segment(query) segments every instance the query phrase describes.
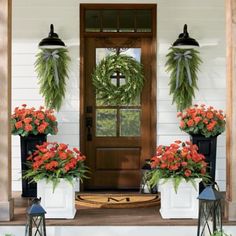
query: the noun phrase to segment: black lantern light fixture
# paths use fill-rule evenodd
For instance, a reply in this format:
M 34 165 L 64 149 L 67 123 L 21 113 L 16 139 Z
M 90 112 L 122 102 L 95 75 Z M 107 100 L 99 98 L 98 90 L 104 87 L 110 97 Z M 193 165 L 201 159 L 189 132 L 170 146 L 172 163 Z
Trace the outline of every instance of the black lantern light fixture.
M 180 34 L 178 39 L 173 43 L 172 47 L 176 48 L 189 49 L 197 47 L 199 47 L 199 43 L 193 38 L 191 38 L 189 37 L 189 33 L 187 31 L 187 24 L 185 24 L 183 28 L 183 33 Z
M 65 48 L 65 44 L 54 31 L 54 27 L 52 23 L 50 26 L 50 31 L 48 37 L 41 40 L 39 44 L 39 48 L 46 49 L 52 49 L 61 48 Z
M 212 235 L 214 232 L 219 231 L 217 232 L 222 232 L 222 215 L 223 217 L 222 208 L 222 201 L 223 197 L 221 193 L 215 189 L 214 184 L 213 185 L 209 185 L 202 191 L 198 197 L 199 201 L 199 208 L 198 223 L 198 227 L 197 236 L 201 236 Z
M 46 232 L 45 217 L 46 212 L 40 204 L 41 198 L 36 198 L 32 201 L 32 205 L 27 209 L 27 222 L 25 232 L 25 236 L 46 236 Z

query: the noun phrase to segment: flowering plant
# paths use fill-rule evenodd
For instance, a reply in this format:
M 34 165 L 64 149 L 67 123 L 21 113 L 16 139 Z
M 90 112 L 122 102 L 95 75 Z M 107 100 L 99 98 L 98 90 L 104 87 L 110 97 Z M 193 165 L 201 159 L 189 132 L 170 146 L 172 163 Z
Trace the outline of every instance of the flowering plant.
M 16 135 L 27 136 L 31 134 L 35 135 L 40 134 L 56 134 L 58 130 L 57 127 L 57 123 L 56 118 L 54 115 L 54 111 L 52 110 L 45 110 L 42 106 L 37 110 L 33 107 L 28 109 L 26 104 L 23 104 L 21 108 L 17 107 L 15 108 L 14 112 L 11 117 L 11 122 L 12 126 L 11 130 L 13 135 Z
M 183 112 L 179 112 L 177 116 L 180 117 L 180 129 L 190 134 L 200 134 L 206 137 L 215 136 L 216 136 L 224 132 L 226 123 L 225 119 L 225 115 L 224 115 L 222 110 L 217 110 L 212 107 L 212 106 L 205 108 L 207 107 L 203 104 L 200 106 L 196 105 L 193 107 L 187 109 Z
M 208 181 L 210 177 L 207 173 L 207 164 L 203 155 L 198 153 L 198 147 L 190 142 L 189 141 L 183 142 L 178 140 L 168 146 L 159 145 L 156 150 L 156 154 L 151 158 L 151 162 L 150 164 L 152 169 L 150 173 L 151 177 L 150 180 L 150 184 L 153 186 L 159 183 L 160 179 L 166 179 L 166 182 L 169 178 L 173 178 L 174 188 L 177 193 L 178 184 L 179 185 L 182 179 L 189 181 L 195 186 L 194 178 L 201 178 L 205 181 Z
M 87 168 L 84 164 L 84 160 L 87 158 L 76 148 L 73 148 L 73 150 L 69 149 L 67 144 L 61 143 L 59 144 L 55 142 L 45 142 L 41 145 L 36 145 L 36 151 L 31 155 L 27 158 L 28 164 L 29 169 L 24 173 L 24 178 L 32 179 L 37 182 L 42 179 L 46 179 L 47 182 L 52 181 L 54 190 L 56 186 L 60 181 L 60 178 L 66 179 L 68 181 L 72 183 L 74 178 L 81 178 L 85 177 L 85 173 L 87 172 Z

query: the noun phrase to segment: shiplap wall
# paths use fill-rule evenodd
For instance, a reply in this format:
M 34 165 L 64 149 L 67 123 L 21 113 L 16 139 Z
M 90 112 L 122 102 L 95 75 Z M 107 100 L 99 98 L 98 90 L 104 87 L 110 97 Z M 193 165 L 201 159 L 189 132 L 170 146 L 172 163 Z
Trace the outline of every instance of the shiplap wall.
M 176 108 L 171 103 L 168 86 L 168 74 L 164 71 L 165 57 L 171 44 L 182 31 L 183 25 L 187 22 L 190 35 L 198 40 L 201 45 L 200 51 L 203 62 L 199 76 L 199 90 L 196 94 L 196 103 L 204 103 L 225 110 L 226 90 L 225 39 L 225 27 L 224 0 L 146 0 L 145 3 L 157 3 L 157 105 L 157 144 L 168 144 L 176 139 L 187 140 L 188 136 L 181 132 L 178 127 L 178 121 L 176 117 Z M 38 51 L 37 46 L 40 40 L 48 35 L 50 23 L 54 24 L 55 30 L 68 46 L 71 58 L 70 73 L 70 78 L 68 82 L 67 95 L 62 109 L 57 115 L 59 122 L 59 131 L 58 135 L 49 137 L 50 140 L 55 140 L 65 142 L 72 146 L 79 146 L 79 3 L 111 3 L 107 0 L 100 1 L 70 0 L 13 0 L 13 50 L 12 107 L 18 106 L 23 103 L 35 106 L 43 105 L 43 100 L 39 93 L 39 88 L 37 84 L 37 76 L 34 70 L 35 55 Z M 225 146 L 225 134 L 219 136 L 218 141 L 216 178 L 222 190 L 225 190 L 225 157 L 226 153 Z M 13 190 L 21 190 L 20 173 L 20 154 L 19 137 L 13 136 L 12 149 L 12 158 Z M 115 3 L 144 3 L 143 0 L 121 0 L 111 2 Z

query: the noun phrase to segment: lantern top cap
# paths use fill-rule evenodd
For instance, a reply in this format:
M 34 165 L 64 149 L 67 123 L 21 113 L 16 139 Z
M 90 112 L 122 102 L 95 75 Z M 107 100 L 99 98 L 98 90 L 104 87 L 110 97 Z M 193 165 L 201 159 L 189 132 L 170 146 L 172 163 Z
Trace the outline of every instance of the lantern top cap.
M 198 199 L 201 200 L 205 200 L 212 201 L 219 200 L 223 199 L 223 195 L 212 186 L 214 185 L 210 185 L 208 186 L 199 194 Z
M 30 215 L 42 215 L 46 214 L 46 212 L 42 206 L 40 204 L 41 198 L 35 198 L 34 200 L 33 198 L 32 205 L 28 208 L 27 213 Z

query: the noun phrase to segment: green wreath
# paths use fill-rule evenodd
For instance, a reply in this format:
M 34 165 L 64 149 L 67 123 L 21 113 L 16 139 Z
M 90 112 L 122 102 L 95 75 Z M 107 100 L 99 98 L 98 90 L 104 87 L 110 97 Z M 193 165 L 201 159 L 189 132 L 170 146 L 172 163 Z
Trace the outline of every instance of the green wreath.
M 202 62 L 199 56 L 199 52 L 193 49 L 184 49 L 170 48 L 170 52 L 167 54 L 166 71 L 170 73 L 170 80 L 169 84 L 170 88 L 170 92 L 173 96 L 172 103 L 176 103 L 177 109 L 179 112 L 192 105 L 192 101 L 195 96 L 195 89 L 198 89 L 197 82 L 197 73 L 199 69 L 199 66 Z
M 103 104 L 116 105 L 122 104 L 126 105 L 131 103 L 137 98 L 141 91 L 144 83 L 143 67 L 141 63 L 140 63 L 132 57 L 122 54 L 118 54 L 120 55 L 114 54 L 116 55 L 109 55 L 103 59 L 101 61 L 97 66 L 92 76 L 93 85 L 95 86 L 96 90 L 97 99 L 101 101 Z M 125 80 L 125 83 L 118 86 L 112 83 L 111 77 L 114 73 L 118 73 L 124 76 Z

